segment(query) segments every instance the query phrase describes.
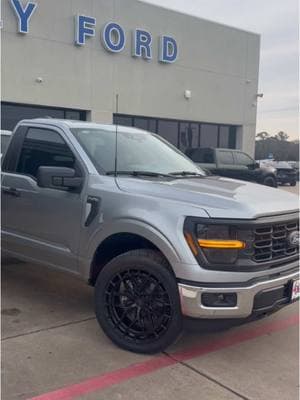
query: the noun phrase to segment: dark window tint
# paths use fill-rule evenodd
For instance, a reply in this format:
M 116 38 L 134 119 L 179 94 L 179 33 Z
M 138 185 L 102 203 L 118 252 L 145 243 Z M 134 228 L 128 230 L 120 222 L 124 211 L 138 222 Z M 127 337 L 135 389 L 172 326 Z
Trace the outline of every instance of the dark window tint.
M 219 146 L 217 147 L 224 148 L 228 148 L 229 146 L 229 132 L 230 128 L 227 126 L 221 126 L 220 129 L 219 142 Z
M 236 147 L 236 134 L 237 130 L 236 126 L 230 126 L 229 131 L 229 140 L 228 147 L 232 149 L 235 149 Z
M 134 126 L 141 129 L 146 130 L 148 129 L 148 122 L 146 118 L 134 118 Z
M 116 115 L 114 117 L 114 124 L 116 124 L 124 126 L 132 126 L 133 124 L 133 118 L 131 117 Z
M 240 152 L 236 152 L 235 155 L 236 159 L 236 163 L 239 165 L 249 166 L 250 165 L 254 164 L 254 160 L 251 157 L 244 153 Z
M 150 132 L 157 133 L 157 120 L 155 119 L 149 119 L 148 122 L 149 126 L 148 124 L 148 129 Z
M 215 148 L 218 147 L 218 127 L 219 126 L 215 125 L 202 124 L 201 127 L 201 137 L 200 146 L 203 147 L 211 147 Z
M 187 148 L 194 148 L 198 146 L 199 140 L 199 124 L 194 123 L 182 122 L 181 122 L 179 126 L 179 146 L 182 151 L 185 152 Z
M 81 120 L 81 112 L 77 111 L 67 110 L 66 112 L 65 110 L 65 114 L 64 118 L 66 119 L 75 120 Z
M 222 164 L 228 165 L 232 165 L 234 164 L 234 160 L 233 155 L 231 151 L 218 151 L 218 155 L 219 163 Z
M 19 121 L 24 119 L 43 118 L 49 117 L 54 118 L 63 119 L 86 120 L 86 112 L 82 111 L 67 109 L 56 108 L 52 107 L 34 106 L 17 104 L 13 103 L 7 103 L 3 102 L 1 105 L 1 128 L 7 130 L 13 130 Z
M 35 177 L 37 176 L 37 171 L 40 166 L 59 166 L 63 167 L 74 168 L 75 164 L 75 159 L 73 154 L 68 146 L 63 139 L 57 132 L 45 129 L 31 128 L 28 131 L 23 144 L 22 149 L 17 168 L 17 172 Z
M 164 138 L 170 143 L 177 147 L 178 145 L 178 123 L 177 121 L 165 120 L 159 120 L 158 123 L 158 134 Z
M 199 163 L 205 163 L 209 164 L 214 163 L 214 153 L 212 149 L 205 149 L 198 148 L 194 149 L 191 149 L 186 152 L 186 153 L 194 162 Z
M 198 122 L 174 120 L 169 119 L 130 115 L 118 114 L 114 114 L 114 123 L 125 126 L 132 126 L 156 133 L 157 133 L 184 152 L 188 149 L 200 147 L 203 148 L 236 148 L 236 126 L 232 126 L 223 124 L 213 124 Z

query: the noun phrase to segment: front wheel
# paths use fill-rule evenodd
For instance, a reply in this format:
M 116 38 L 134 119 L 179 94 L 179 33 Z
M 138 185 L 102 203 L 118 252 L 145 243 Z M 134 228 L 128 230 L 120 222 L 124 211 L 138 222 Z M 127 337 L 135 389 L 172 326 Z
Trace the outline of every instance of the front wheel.
M 164 258 L 156 251 L 144 249 L 130 251 L 115 258 L 106 265 L 98 276 L 95 289 L 95 309 L 98 322 L 108 337 L 121 348 L 138 353 L 155 353 L 163 350 L 175 341 L 182 329 L 182 317 L 178 289 L 175 277 L 168 269 L 168 265 Z
M 267 176 L 263 179 L 262 184 L 267 186 L 277 188 L 278 185 L 277 184 L 276 178 L 270 175 L 271 176 Z
M 292 187 L 296 186 L 297 181 L 296 183 L 296 181 L 292 181 L 290 184 L 290 186 L 294 186 Z

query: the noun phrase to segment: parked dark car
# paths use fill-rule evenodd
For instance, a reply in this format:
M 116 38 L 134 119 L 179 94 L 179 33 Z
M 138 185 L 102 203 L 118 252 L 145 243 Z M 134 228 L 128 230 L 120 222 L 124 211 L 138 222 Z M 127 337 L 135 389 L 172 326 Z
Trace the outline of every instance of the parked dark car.
M 268 186 L 277 187 L 276 168 L 269 166 L 260 167 L 256 161 L 247 154 L 239 150 L 216 148 L 191 148 L 186 150 L 186 155 L 190 158 L 203 169 L 213 174 L 227 177 L 237 179 L 256 182 Z
M 291 185 L 291 186 L 295 186 L 297 181 L 297 173 L 296 169 L 291 166 L 288 162 L 280 161 L 282 162 L 273 162 L 272 165 L 277 171 L 277 182 L 280 184 L 285 184 L 287 183 Z

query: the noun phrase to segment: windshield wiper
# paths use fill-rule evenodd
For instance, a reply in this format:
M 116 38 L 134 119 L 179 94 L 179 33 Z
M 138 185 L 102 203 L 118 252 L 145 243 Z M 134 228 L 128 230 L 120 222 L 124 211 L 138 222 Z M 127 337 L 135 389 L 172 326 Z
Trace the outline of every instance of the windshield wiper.
M 179 172 L 174 172 L 170 173 L 170 175 L 175 176 L 189 176 L 201 177 L 205 176 L 201 174 L 196 172 L 190 171 L 177 171 Z
M 166 174 L 157 172 L 147 171 L 116 171 L 118 172 L 113 171 L 110 171 L 106 172 L 106 175 L 122 175 L 139 176 L 158 177 L 169 177 L 167 178 L 173 177 L 169 174 Z

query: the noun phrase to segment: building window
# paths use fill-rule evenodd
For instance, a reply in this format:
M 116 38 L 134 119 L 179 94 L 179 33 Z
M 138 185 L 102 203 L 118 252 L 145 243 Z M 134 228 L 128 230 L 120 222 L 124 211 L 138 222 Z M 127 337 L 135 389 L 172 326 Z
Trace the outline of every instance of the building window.
M 114 117 L 114 123 L 126 126 L 132 126 L 152 132 L 157 133 L 177 147 L 184 153 L 189 153 L 191 149 L 212 147 L 213 148 L 221 147 L 226 148 L 236 148 L 236 126 L 221 124 L 212 124 L 197 122 L 175 120 L 150 117 L 115 114 Z
M 236 147 L 236 143 L 237 127 L 235 126 L 230 126 L 229 131 L 229 140 L 228 147 L 232 149 L 235 149 Z
M 13 130 L 19 121 L 24 119 L 41 118 L 45 118 L 49 117 L 52 118 L 65 119 L 82 120 L 86 120 L 86 111 L 59 108 L 39 106 L 35 106 L 18 104 L 13 103 L 1 102 L 1 129 L 8 130 Z
M 229 129 L 231 129 L 227 126 L 221 126 L 219 132 L 219 146 L 217 147 L 224 148 L 228 148 L 229 144 Z
M 114 118 L 114 124 L 116 124 L 124 126 L 133 126 L 133 117 L 127 116 L 115 115 Z
M 181 151 L 185 152 L 190 148 L 195 148 L 199 146 L 199 124 L 195 123 L 183 122 L 180 123 L 179 138 L 179 147 Z
M 218 147 L 218 126 L 216 125 L 205 124 L 201 124 L 201 130 L 200 147 L 204 148 L 209 147 L 215 148 Z
M 178 123 L 177 121 L 167 120 L 158 120 L 158 131 L 157 133 L 164 138 L 170 143 L 177 147 L 178 145 Z

